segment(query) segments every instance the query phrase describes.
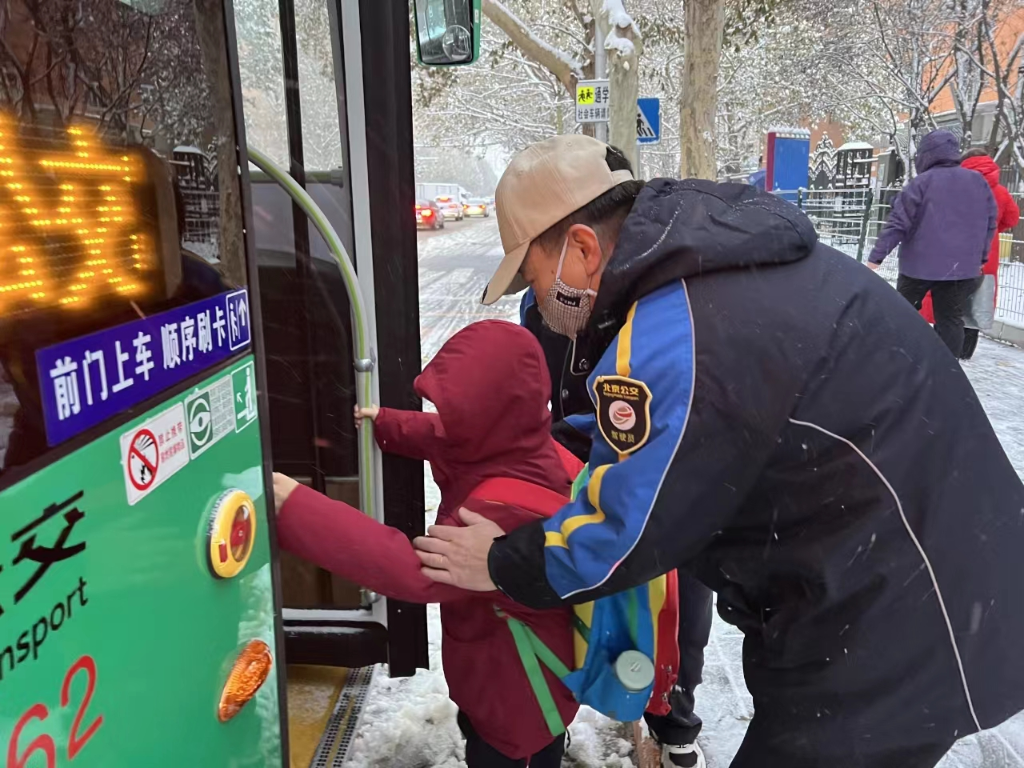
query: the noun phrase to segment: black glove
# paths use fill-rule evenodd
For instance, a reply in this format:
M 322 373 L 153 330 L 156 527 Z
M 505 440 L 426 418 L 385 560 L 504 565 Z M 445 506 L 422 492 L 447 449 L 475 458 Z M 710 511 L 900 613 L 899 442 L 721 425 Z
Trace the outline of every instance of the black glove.
M 589 455 L 591 447 L 591 440 L 589 436 L 578 430 L 564 420 L 560 420 L 552 424 L 551 435 L 556 441 L 580 460 L 585 463 L 589 460 Z

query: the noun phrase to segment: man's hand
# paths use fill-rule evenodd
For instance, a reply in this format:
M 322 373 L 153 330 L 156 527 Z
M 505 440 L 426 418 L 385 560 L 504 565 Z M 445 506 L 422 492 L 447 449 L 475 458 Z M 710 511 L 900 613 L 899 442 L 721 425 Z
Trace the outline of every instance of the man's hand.
M 276 513 L 280 513 L 283 506 L 291 494 L 299 484 L 297 481 L 283 474 L 274 472 L 273 475 L 273 487 Z
M 869 269 L 873 271 L 878 271 L 879 267 L 880 269 L 881 264 L 876 263 L 868 261 L 866 263 Z
M 357 429 L 361 427 L 362 423 L 365 418 L 368 418 L 374 422 L 379 414 L 380 408 L 376 405 L 372 405 L 368 407 L 362 408 L 357 405 L 354 408 L 354 416 Z
M 458 513 L 467 527 L 441 526 L 430 526 L 427 537 L 416 537 L 413 542 L 418 557 L 423 565 L 422 571 L 429 578 L 435 581 L 460 587 L 472 591 L 494 591 L 496 587 L 490 578 L 487 561 L 489 551 L 494 539 L 504 535 L 504 531 L 495 523 L 478 514 L 464 508 Z

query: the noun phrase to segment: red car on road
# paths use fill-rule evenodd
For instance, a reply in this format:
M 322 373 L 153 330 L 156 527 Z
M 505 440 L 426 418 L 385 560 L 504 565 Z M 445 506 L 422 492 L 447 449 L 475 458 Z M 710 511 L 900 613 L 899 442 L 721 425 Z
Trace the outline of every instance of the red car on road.
M 432 201 L 426 201 L 422 200 L 416 202 L 415 207 L 416 220 L 418 228 L 433 229 L 444 229 L 445 218 L 438 204 Z

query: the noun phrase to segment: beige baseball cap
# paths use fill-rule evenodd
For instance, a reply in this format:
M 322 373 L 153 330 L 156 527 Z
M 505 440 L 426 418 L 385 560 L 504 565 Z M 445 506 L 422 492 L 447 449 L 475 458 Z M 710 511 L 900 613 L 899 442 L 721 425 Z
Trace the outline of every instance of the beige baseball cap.
M 495 204 L 499 231 L 505 255 L 489 283 L 481 303 L 491 305 L 503 296 L 518 293 L 528 286 L 518 273 L 532 241 L 552 226 L 621 183 L 634 179 L 629 170 L 610 171 L 606 159 L 608 145 L 591 137 L 573 134 L 557 136 L 532 145 L 515 156 L 501 177 L 495 193 Z

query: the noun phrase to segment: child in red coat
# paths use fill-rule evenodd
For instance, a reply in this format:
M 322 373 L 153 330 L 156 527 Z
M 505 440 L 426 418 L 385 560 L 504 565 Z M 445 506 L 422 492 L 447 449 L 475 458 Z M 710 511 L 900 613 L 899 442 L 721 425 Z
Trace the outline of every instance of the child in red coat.
M 466 761 L 470 768 L 499 768 L 503 766 L 558 767 L 565 747 L 564 730 L 573 719 L 579 706 L 557 677 L 541 666 L 553 702 L 544 713 L 523 667 L 506 617 L 512 616 L 529 625 L 542 641 L 571 669 L 573 660 L 571 609 L 536 611 L 514 603 L 499 592 L 470 592 L 426 578 L 409 539 L 399 531 L 379 523 L 351 507 L 274 474 L 278 534 L 281 547 L 376 592 L 408 602 L 441 602 L 442 658 L 451 697 L 459 707 L 459 724 L 467 738 Z M 482 320 L 453 335 L 414 382 L 416 393 L 436 406 L 437 414 L 373 407 L 356 414 L 374 420 L 376 438 L 382 450 L 429 462 L 442 496 L 437 524 L 463 526 L 461 507 L 495 521 L 505 532 L 552 513 L 569 500 L 572 479 L 582 465 L 550 439 L 549 376 L 541 346 L 527 330 L 507 322 Z

